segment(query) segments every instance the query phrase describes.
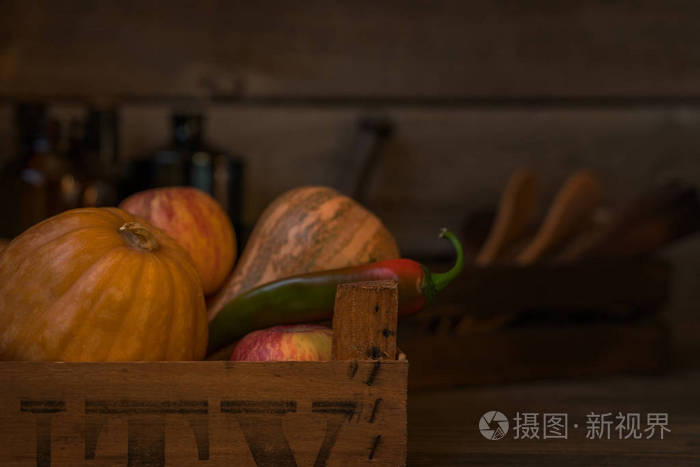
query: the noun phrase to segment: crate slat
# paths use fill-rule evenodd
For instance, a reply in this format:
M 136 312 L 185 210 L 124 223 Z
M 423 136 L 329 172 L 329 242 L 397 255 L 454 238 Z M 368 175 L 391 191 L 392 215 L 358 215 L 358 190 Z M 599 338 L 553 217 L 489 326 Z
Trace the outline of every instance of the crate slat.
M 384 359 L 395 360 L 397 352 L 396 343 L 396 334 L 398 322 L 398 284 L 394 281 L 374 281 L 360 283 L 340 284 L 337 290 L 333 320 L 334 337 L 332 350 L 334 360 L 361 359 L 383 360 Z
M 406 444 L 406 381 L 408 364 L 404 361 L 332 361 L 328 362 L 198 362 L 76 363 L 4 362 L 0 364 L 0 440 L 0 464 L 31 465 L 36 458 L 37 465 L 76 465 L 93 460 L 106 463 L 127 461 L 129 465 L 188 465 L 206 461 L 208 465 L 325 465 L 399 465 L 404 462 Z

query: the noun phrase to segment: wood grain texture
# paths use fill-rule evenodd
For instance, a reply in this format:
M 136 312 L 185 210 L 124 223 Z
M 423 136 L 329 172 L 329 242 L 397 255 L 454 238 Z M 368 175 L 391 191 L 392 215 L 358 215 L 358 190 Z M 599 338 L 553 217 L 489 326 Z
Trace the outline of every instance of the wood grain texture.
M 398 317 L 398 284 L 394 281 L 374 281 L 357 283 L 341 284 L 337 288 L 333 318 L 333 332 L 332 355 L 334 360 L 395 360 L 397 353 L 396 340 Z
M 698 95 L 700 35 L 695 22 L 699 7 L 693 1 L 591 2 L 566 6 L 550 1 L 529 4 L 482 0 L 471 2 L 448 0 L 429 2 L 394 0 L 380 3 L 369 1 L 307 2 L 303 9 L 280 0 L 262 3 L 205 1 L 162 4 L 156 2 L 94 3 L 80 1 L 27 3 L 17 0 L 4 3 L 0 27 L 3 32 L 0 54 L 0 86 L 4 95 L 41 94 L 45 95 L 134 96 L 169 95 L 210 96 L 474 96 L 665 96 Z
M 464 385 L 504 383 L 527 380 L 558 379 L 569 379 L 623 373 L 659 372 L 668 367 L 669 355 L 669 335 L 667 326 L 656 321 L 650 323 L 554 325 L 542 325 L 466 333 L 458 336 L 424 335 L 400 340 L 401 347 L 411 358 L 410 388 L 414 389 L 446 387 Z
M 449 467 L 460 465 L 498 466 L 508 465 L 527 466 L 578 466 L 609 465 L 638 467 L 675 466 L 697 466 L 700 455 L 696 434 L 700 431 L 700 406 L 696 403 L 700 385 L 700 372 L 675 372 L 662 377 L 630 376 L 598 379 L 497 385 L 411 393 L 408 464 L 412 466 Z M 586 416 L 591 413 L 639 413 L 644 427 L 648 413 L 668 413 L 670 433 L 666 433 L 662 441 L 657 435 L 653 439 L 619 440 L 613 426 L 611 440 L 586 439 Z M 514 418 L 518 412 L 537 413 L 541 423 L 543 413 L 568 413 L 568 439 L 514 440 Z M 500 410 L 511 422 L 507 438 L 497 441 L 485 439 L 478 430 L 478 420 L 489 410 Z
M 64 363 L 0 362 L 0 440 L 0 463 L 7 465 L 45 464 L 71 466 L 86 463 L 144 465 L 366 465 L 404 465 L 406 450 L 406 381 L 408 366 L 406 361 L 338 361 L 334 362 L 217 362 L 80 364 Z

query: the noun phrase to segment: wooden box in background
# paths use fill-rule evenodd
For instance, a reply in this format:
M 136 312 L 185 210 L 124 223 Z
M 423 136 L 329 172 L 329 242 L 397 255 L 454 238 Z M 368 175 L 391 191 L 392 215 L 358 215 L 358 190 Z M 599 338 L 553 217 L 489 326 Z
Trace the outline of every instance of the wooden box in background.
M 597 376 L 618 373 L 663 371 L 668 365 L 669 333 L 661 312 L 669 294 L 670 273 L 668 264 L 658 259 L 640 259 L 595 262 L 566 265 L 505 266 L 467 269 L 436 301 L 430 309 L 402 322 L 399 332 L 399 347 L 411 357 L 410 389 L 472 384 L 501 383 L 525 380 Z

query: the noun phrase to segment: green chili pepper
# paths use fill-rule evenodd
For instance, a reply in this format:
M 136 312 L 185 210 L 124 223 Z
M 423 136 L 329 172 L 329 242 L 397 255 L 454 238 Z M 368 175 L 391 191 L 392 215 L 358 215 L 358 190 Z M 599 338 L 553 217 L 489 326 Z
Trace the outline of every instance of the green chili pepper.
M 213 352 L 254 330 L 276 325 L 306 322 L 328 319 L 332 316 L 337 286 L 342 283 L 382 280 L 393 280 L 398 282 L 399 315 L 408 315 L 418 311 L 453 280 L 464 268 L 463 248 L 456 236 L 444 228 L 439 237 L 449 239 L 457 252 L 456 264 L 446 273 L 432 273 L 418 262 L 403 258 L 383 261 L 352 267 L 311 273 L 285 278 L 256 287 L 234 298 L 226 304 L 209 324 L 209 353 Z

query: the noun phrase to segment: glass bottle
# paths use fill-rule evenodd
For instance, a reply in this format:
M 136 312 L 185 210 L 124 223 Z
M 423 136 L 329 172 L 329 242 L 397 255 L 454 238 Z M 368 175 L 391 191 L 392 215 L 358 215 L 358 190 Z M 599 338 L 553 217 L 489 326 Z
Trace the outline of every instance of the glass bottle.
M 79 153 L 82 160 L 81 189 L 81 205 L 85 207 L 96 206 L 115 206 L 118 201 L 117 185 L 118 181 L 118 114 L 116 109 L 110 108 L 104 109 L 90 108 L 84 126 L 84 135 Z
M 14 237 L 32 225 L 72 207 L 71 202 L 75 195 L 71 165 L 57 150 L 62 137 L 62 126 L 59 121 L 48 117 L 46 103 L 22 102 L 15 107 L 15 120 L 17 135 L 17 153 L 13 161 L 4 168 L 2 178 L 2 196 L 6 201 L 2 208 L 2 236 Z
M 243 178 L 244 166 L 242 160 L 214 147 L 205 144 L 203 115 L 196 113 L 175 113 L 172 117 L 172 140 L 169 146 L 155 150 L 147 156 L 136 159 L 131 162 L 127 178 L 122 186 L 122 197 L 150 188 L 173 186 L 189 186 L 197 188 L 212 195 L 229 215 L 239 238 L 239 247 L 244 236 L 244 229 L 241 212 L 243 204 Z

